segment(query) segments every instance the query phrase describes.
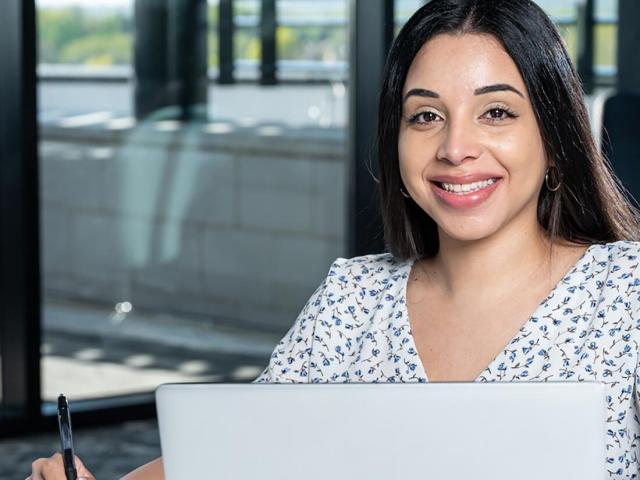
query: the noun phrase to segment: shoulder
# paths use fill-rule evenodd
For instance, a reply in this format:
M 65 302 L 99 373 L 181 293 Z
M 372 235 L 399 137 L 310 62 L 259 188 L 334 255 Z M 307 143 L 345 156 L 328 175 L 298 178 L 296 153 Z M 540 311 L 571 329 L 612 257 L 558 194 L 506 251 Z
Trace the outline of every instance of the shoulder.
M 612 259 L 619 258 L 637 257 L 640 253 L 640 242 L 638 241 L 621 240 L 619 241 L 603 244 L 596 244 L 591 247 L 598 247 L 602 250 L 607 252 Z
M 348 258 L 338 258 L 333 262 L 332 267 L 347 269 L 354 269 L 352 268 L 371 270 L 391 270 L 407 264 L 409 261 L 400 260 L 389 253 L 382 253 L 380 254 L 373 254 Z
M 409 260 L 400 260 L 387 253 L 348 258 L 339 258 L 334 261 L 325 280 L 327 303 L 330 305 L 337 301 L 342 305 L 357 305 L 366 313 L 373 304 L 387 303 L 396 299 L 404 289 L 413 263 Z
M 338 258 L 332 264 L 326 277 L 302 309 L 294 324 L 274 350 L 267 368 L 256 381 L 261 382 L 306 382 L 329 375 L 330 368 L 338 368 L 347 352 L 352 351 L 357 339 L 376 317 L 383 314 L 402 296 L 396 293 L 403 288 L 401 278 L 405 278 L 410 267 L 410 262 L 399 261 L 390 254 L 378 254 L 349 258 Z
M 621 309 L 628 312 L 633 317 L 634 321 L 640 308 L 640 271 L 638 267 L 640 262 L 640 242 L 628 241 L 618 241 L 612 243 L 592 245 L 587 252 L 591 255 L 585 255 L 582 262 L 582 271 L 586 274 L 585 281 L 589 284 L 592 295 L 598 298 L 599 306 L 607 305 L 608 310 Z
M 638 267 L 640 256 L 640 242 L 628 241 L 618 241 L 609 243 L 591 245 L 580 261 L 576 264 L 576 268 L 586 275 L 585 279 L 595 284 L 598 288 L 619 291 L 622 287 L 628 295 L 640 285 L 640 271 Z
M 609 243 L 592 245 L 589 250 L 595 263 L 603 267 L 606 267 L 609 272 L 614 273 L 619 272 L 630 275 L 637 276 L 638 259 L 640 258 L 640 242 L 623 240 Z
M 405 272 L 410 268 L 412 262 L 400 260 L 388 253 L 383 253 L 347 258 L 338 258 L 332 264 L 327 277 L 328 280 L 344 287 L 362 287 L 379 283 L 386 284 L 402 277 Z
M 318 319 L 319 327 L 332 331 L 340 330 L 349 337 L 383 318 L 388 318 L 401 309 L 405 301 L 406 284 L 413 262 L 400 260 L 389 254 L 377 254 L 346 259 L 340 258 L 333 263 L 325 282 L 324 306 Z

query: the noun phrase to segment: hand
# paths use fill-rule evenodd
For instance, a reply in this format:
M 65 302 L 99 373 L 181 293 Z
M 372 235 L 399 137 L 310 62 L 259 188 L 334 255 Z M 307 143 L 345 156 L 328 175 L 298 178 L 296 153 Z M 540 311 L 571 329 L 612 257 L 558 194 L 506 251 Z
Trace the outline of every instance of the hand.
M 62 455 L 59 452 L 48 458 L 42 458 L 38 459 L 32 463 L 32 470 L 31 475 L 25 480 L 66 480 Z M 95 478 L 83 464 L 79 457 L 75 456 L 75 462 L 78 480 L 95 480 Z

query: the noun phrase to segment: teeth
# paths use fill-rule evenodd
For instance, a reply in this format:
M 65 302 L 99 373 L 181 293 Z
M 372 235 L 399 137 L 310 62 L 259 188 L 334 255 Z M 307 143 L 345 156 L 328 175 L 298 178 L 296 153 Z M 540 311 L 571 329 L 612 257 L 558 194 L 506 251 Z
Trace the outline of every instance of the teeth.
M 443 189 L 449 192 L 452 192 L 458 194 L 465 194 L 471 192 L 476 191 L 480 189 L 485 188 L 496 183 L 496 179 L 488 179 L 483 181 L 466 184 L 457 184 L 441 183 Z

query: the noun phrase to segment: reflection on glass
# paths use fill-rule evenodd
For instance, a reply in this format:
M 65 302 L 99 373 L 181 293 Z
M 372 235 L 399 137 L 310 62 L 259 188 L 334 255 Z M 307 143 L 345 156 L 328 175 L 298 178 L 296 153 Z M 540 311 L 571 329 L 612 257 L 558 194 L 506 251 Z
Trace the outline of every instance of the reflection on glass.
M 207 102 L 196 105 L 207 113 L 198 121 L 185 121 L 180 115 L 179 95 L 169 95 L 186 79 L 178 73 L 168 81 L 154 86 L 165 101 L 154 111 L 141 116 L 134 106 L 140 87 L 133 45 L 154 35 L 140 36 L 137 8 L 152 8 L 155 0 L 39 0 L 39 106 L 41 179 L 43 306 L 43 397 L 52 401 L 62 390 L 75 400 L 150 391 L 159 383 L 171 381 L 245 381 L 256 377 L 278 339 L 288 328 L 335 258 L 344 254 L 346 85 L 343 78 L 266 87 L 245 82 L 221 86 L 204 75 Z M 315 25 L 313 32 L 293 26 L 297 38 L 328 39 L 320 51 L 304 45 L 288 60 L 313 63 L 321 73 L 336 61 L 345 61 L 347 46 L 337 40 L 346 27 L 323 26 L 329 8 L 308 9 L 303 20 Z M 235 1 L 236 62 L 249 61 L 259 67 L 259 1 Z M 205 2 L 207 20 L 205 64 L 216 69 L 217 1 Z M 150 41 L 140 49 L 148 63 L 176 65 L 169 31 L 166 47 Z M 303 16 L 292 1 L 278 6 L 279 15 L 293 23 Z M 144 28 L 162 28 L 146 22 Z

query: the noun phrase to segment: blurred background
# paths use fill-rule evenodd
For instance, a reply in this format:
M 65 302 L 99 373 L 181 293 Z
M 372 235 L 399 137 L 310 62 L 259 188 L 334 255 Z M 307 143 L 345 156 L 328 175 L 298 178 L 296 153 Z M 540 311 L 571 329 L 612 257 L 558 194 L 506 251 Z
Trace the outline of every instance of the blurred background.
M 56 437 L 43 433 L 55 428 L 54 400 L 62 391 L 70 398 L 79 440 L 77 450 L 101 477 L 117 476 L 159 453 L 154 421 L 121 423 L 153 417 L 153 391 L 160 383 L 191 381 L 244 382 L 253 380 L 266 365 L 269 355 L 336 258 L 383 251 L 380 225 L 369 166 L 380 72 L 391 38 L 424 0 L 5 0 L 0 7 L 0 42 L 7 73 L 0 84 L 2 165 L 0 169 L 0 364 L 0 478 L 26 477 L 31 459 L 57 448 Z M 640 194 L 640 169 L 636 168 L 640 78 L 640 3 L 633 0 L 538 0 L 558 26 L 581 76 L 595 136 L 632 195 Z M 119 463 L 104 459 L 125 431 L 128 443 Z

